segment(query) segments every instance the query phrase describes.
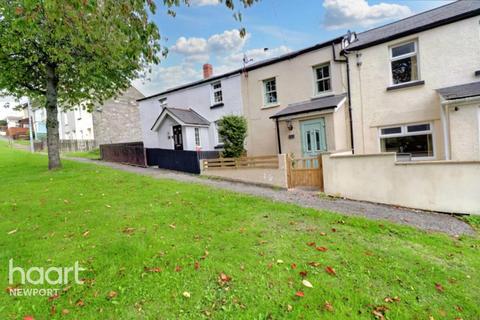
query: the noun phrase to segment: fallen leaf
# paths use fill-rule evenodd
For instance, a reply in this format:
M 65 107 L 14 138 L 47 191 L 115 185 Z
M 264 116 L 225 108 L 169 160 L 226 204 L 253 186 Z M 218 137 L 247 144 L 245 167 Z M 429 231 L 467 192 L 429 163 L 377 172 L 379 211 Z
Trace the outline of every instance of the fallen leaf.
M 300 291 L 297 291 L 295 294 L 295 296 L 300 297 L 304 297 L 304 292 Z
M 322 263 L 316 262 L 310 262 L 307 264 L 313 267 L 319 267 L 321 264 Z
M 200 265 L 198 261 L 195 261 L 194 265 L 194 269 L 197 270 L 200 268 Z
M 133 234 L 135 232 L 135 228 L 129 227 L 125 227 L 127 228 L 124 228 L 122 232 L 129 235 Z
M 304 279 L 303 281 L 302 279 L 302 283 L 305 287 L 312 288 L 313 288 L 313 286 L 309 281 Z
M 299 274 L 302 278 L 306 277 L 308 273 L 308 272 L 304 270 L 305 271 L 300 271 Z
M 444 290 L 443 286 L 439 283 L 435 283 L 435 287 L 438 292 L 444 292 Z
M 176 225 L 174 224 L 170 224 L 169 227 L 173 229 L 176 229 Z
M 291 312 L 293 309 L 294 308 L 290 305 L 287 305 L 287 312 Z
M 325 266 L 325 271 L 331 275 L 336 275 L 336 273 L 335 269 L 329 266 L 327 266 L 326 268 Z
M 147 268 L 149 267 L 144 267 L 144 270 L 145 272 L 158 273 L 162 272 L 162 269 L 159 267 L 153 267 Z
M 206 258 L 209 254 L 210 253 L 206 250 L 205 249 L 204 255 L 200 258 L 203 260 L 207 259 Z
M 32 316 L 28 315 L 26 316 L 25 317 L 24 315 L 23 320 L 34 320 L 36 319 Z
M 388 303 L 399 302 L 400 300 L 401 299 L 397 296 L 393 297 L 388 297 L 384 298 L 384 301 Z
M 323 247 L 317 247 L 316 250 L 318 251 L 325 252 L 329 250 L 327 248 L 322 246 Z
M 59 295 L 55 293 L 56 294 L 51 295 L 53 296 L 48 297 L 48 301 L 52 301 L 59 298 L 60 297 Z
M 86 230 L 88 231 L 85 231 L 82 235 L 83 237 L 87 237 L 90 233 L 90 231 Z
M 78 307 L 83 307 L 85 304 L 83 300 L 80 299 L 74 304 Z
M 66 204 L 70 203 L 69 202 L 69 200 L 65 199 L 64 202 Z
M 111 205 L 106 204 L 105 207 L 110 208 L 111 208 Z
M 321 237 L 322 236 L 326 236 L 326 233 L 324 232 L 320 232 Z
M 114 291 L 110 291 L 107 296 L 107 298 L 111 300 L 112 299 L 116 297 L 117 297 L 118 293 Z
M 15 234 L 18 230 L 19 229 L 15 229 L 10 231 L 6 234 L 10 235 Z
M 385 318 L 385 314 L 389 309 L 385 306 L 376 306 L 372 312 L 376 319 L 384 320 Z
M 291 269 L 296 269 L 297 267 L 298 266 L 294 263 L 291 264 Z
M 324 306 L 325 310 L 326 310 L 330 312 L 333 312 L 334 309 L 331 303 L 327 301 L 326 300 Z
M 336 232 L 337 231 L 336 228 L 332 228 L 331 230 L 332 232 Z
M 182 267 L 178 265 L 177 265 L 174 270 L 176 272 L 180 272 L 182 269 Z
M 183 291 L 183 296 L 186 298 L 190 298 L 191 296 L 191 294 L 189 292 L 185 291 L 184 293 Z
M 71 312 L 67 309 L 63 309 L 62 312 L 63 315 L 66 315 L 70 313 Z
M 54 305 L 52 305 L 50 309 L 50 315 L 55 315 L 57 313 L 56 306 Z
M 308 242 L 307 245 L 310 246 L 314 246 L 317 244 L 314 242 Z
M 457 305 L 456 304 L 455 308 L 457 311 L 462 312 L 463 310 L 463 308 L 461 306 Z
M 219 277 L 219 281 L 222 283 L 226 283 L 231 281 L 231 277 L 222 272 L 223 273 L 220 273 Z
M 279 259 L 278 261 L 277 259 L 277 264 L 283 264 L 284 262 L 284 261 Z

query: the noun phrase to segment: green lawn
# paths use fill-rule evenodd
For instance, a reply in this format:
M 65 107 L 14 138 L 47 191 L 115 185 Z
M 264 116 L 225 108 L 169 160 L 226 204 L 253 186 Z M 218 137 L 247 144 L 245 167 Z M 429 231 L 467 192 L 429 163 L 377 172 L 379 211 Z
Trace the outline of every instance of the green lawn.
M 0 281 L 4 289 L 8 287 L 8 259 L 14 258 L 16 267 L 70 267 L 77 261 L 88 270 L 80 273 L 86 284 L 65 286 L 59 297 L 13 297 L 6 293 L 0 294 L 0 319 L 20 319 L 27 315 L 40 319 L 54 318 L 77 319 L 199 319 L 203 318 L 226 319 L 375 319 L 374 312 L 380 317 L 384 313 L 387 319 L 477 319 L 480 312 L 480 255 L 478 238 L 464 237 L 457 239 L 441 234 L 426 233 L 408 227 L 297 207 L 201 186 L 139 176 L 93 165 L 64 161 L 64 169 L 48 173 L 46 157 L 12 150 L 0 141 Z M 310 288 L 302 284 L 302 276 L 314 286 Z M 19 288 L 33 288 L 38 286 L 26 285 Z M 302 291 L 303 297 L 295 296 Z
M 100 149 L 97 148 L 90 151 L 80 152 L 68 152 L 61 155 L 63 155 L 67 157 L 88 158 L 87 159 L 97 160 L 100 159 Z

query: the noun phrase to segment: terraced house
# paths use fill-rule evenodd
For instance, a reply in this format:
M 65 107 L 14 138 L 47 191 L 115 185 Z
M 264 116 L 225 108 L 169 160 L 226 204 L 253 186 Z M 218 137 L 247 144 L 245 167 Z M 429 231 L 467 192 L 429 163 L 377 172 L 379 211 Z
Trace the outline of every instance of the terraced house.
M 351 63 L 351 96 L 353 115 L 354 139 L 354 149 L 356 154 L 365 154 L 383 152 L 397 152 L 403 159 L 424 160 L 440 159 L 465 160 L 480 160 L 480 154 L 480 1 L 461 0 L 387 25 L 358 34 L 358 39 L 346 49 Z

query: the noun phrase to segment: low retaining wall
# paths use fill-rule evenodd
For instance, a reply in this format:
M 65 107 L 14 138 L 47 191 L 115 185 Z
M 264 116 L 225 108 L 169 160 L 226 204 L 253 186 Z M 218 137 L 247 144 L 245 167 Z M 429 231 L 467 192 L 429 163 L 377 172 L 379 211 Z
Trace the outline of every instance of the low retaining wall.
M 286 155 L 282 154 L 278 156 L 278 168 L 246 167 L 224 167 L 214 168 L 202 166 L 202 170 L 201 174 L 207 176 L 222 178 L 229 180 L 255 184 L 273 186 L 283 188 L 287 188 L 286 158 Z
M 436 161 L 426 161 L 396 162 L 396 156 L 393 152 L 384 154 L 362 155 L 323 155 L 325 193 L 335 196 L 339 196 L 351 199 L 375 202 L 427 210 L 454 213 L 464 213 L 480 215 L 480 162 Z

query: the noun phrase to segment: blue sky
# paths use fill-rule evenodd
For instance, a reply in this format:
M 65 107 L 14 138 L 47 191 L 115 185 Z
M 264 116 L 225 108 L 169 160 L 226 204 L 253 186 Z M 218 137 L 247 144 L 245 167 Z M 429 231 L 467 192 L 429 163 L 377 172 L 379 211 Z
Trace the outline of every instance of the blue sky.
M 263 0 L 248 9 L 242 9 L 243 19 L 241 23 L 232 18 L 232 12 L 215 0 L 191 0 L 191 7 L 181 7 L 176 9 L 177 14 L 175 18 L 165 15 L 165 8 L 159 7 L 154 19 L 161 32 L 163 45 L 169 48 L 169 55 L 159 66 L 155 66 L 149 81 L 136 81 L 135 85 L 145 94 L 153 94 L 174 86 L 200 79 L 202 75 L 202 64 L 208 62 L 214 65 L 214 73 L 218 74 L 241 67 L 243 54 L 256 61 L 306 47 L 338 36 L 350 29 L 358 32 L 396 20 L 420 12 L 449 3 L 452 1 L 432 0 L 298 0 L 293 1 L 283 0 Z M 236 30 L 243 26 L 247 29 L 248 35 L 245 39 L 241 39 Z M 270 48 L 266 52 L 262 48 Z

